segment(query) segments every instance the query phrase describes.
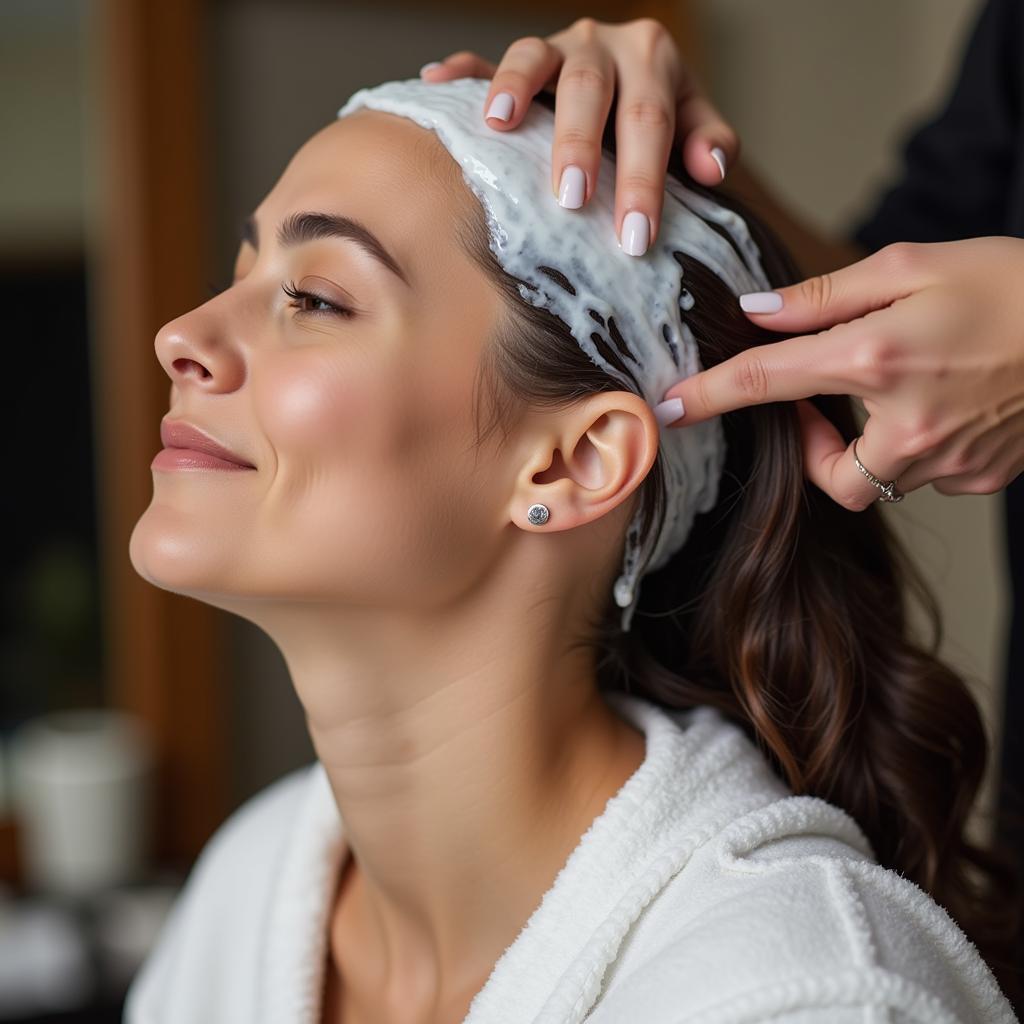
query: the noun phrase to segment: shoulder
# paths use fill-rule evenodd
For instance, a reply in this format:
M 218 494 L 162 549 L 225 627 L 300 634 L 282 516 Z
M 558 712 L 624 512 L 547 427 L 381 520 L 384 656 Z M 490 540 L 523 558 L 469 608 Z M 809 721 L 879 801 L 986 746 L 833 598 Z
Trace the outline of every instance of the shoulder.
M 694 1019 L 722 1022 L 774 1019 L 813 1024 L 860 1018 L 868 1005 L 891 1008 L 908 1022 L 965 1022 L 1013 1024 L 1017 1019 L 986 963 L 950 915 L 910 879 L 879 865 L 862 830 L 844 810 L 815 797 L 788 796 L 740 816 L 701 847 L 637 922 L 621 963 L 615 965 L 607 989 L 608 1014 L 594 1019 L 613 1021 L 625 1013 L 658 1024 Z
M 125 1001 L 125 1024 L 149 1024 L 160 1020 L 204 1019 L 217 992 L 231 987 L 233 976 L 249 969 L 272 877 L 311 779 L 315 762 L 290 771 L 243 802 L 222 823 L 201 850 L 171 908 L 154 945 L 133 980 Z

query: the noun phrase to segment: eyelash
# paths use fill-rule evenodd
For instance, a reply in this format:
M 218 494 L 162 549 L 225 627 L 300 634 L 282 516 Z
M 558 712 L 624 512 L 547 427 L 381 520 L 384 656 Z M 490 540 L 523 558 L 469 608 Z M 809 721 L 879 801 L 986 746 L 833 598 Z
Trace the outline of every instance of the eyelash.
M 303 313 L 315 316 L 339 316 L 343 318 L 349 318 L 354 315 L 353 311 L 347 307 L 341 306 L 326 299 L 314 293 L 298 289 L 292 281 L 282 287 L 283 291 L 297 301 L 307 298 L 313 301 L 322 303 L 330 308 L 330 310 L 300 310 L 298 303 L 294 301 L 290 304 Z
M 347 307 L 341 306 L 315 293 L 299 289 L 292 280 L 282 286 L 282 290 L 294 300 L 290 305 L 294 307 L 301 313 L 314 316 L 339 316 L 344 319 L 354 316 L 354 312 Z M 314 302 L 319 302 L 330 309 L 306 310 L 300 308 L 300 304 L 303 299 L 308 299 Z M 210 282 L 209 287 L 211 296 L 214 296 L 227 289 Z

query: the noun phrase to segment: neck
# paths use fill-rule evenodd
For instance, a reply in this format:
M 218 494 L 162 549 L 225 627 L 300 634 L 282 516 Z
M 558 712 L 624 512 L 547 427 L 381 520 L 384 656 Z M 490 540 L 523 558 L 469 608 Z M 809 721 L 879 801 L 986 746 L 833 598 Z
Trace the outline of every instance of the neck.
M 314 748 L 325 769 L 343 821 L 346 849 L 331 917 L 331 957 L 335 969 L 344 974 L 350 997 L 362 990 L 372 1004 L 437 1006 L 478 989 L 503 951 L 512 943 L 590 824 L 644 759 L 644 735 L 613 712 L 597 691 L 591 651 L 566 642 L 567 624 L 543 602 L 523 602 L 515 621 L 480 610 L 471 622 L 448 611 L 436 620 L 414 622 L 378 613 L 357 624 L 310 604 L 267 631 L 279 641 L 306 715 Z

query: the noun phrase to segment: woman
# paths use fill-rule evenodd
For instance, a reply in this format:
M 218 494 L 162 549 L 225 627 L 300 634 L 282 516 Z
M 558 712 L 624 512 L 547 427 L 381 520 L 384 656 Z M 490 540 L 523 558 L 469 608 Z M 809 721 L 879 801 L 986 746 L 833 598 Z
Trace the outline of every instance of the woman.
M 131 562 L 148 581 L 249 617 L 279 643 L 306 714 L 318 761 L 281 779 L 236 810 L 206 846 L 127 1001 L 128 1021 L 390 1022 L 863 1021 L 868 1007 L 887 1007 L 914 1021 L 1015 1021 L 997 978 L 1001 913 L 1016 897 L 995 859 L 966 841 L 962 830 L 984 766 L 987 740 L 966 685 L 907 636 L 901 587 L 909 569 L 874 508 L 854 515 L 805 487 L 794 407 L 764 404 L 685 431 L 662 430 L 651 409 L 666 378 L 726 359 L 751 339 L 735 294 L 793 280 L 781 250 L 675 168 L 659 241 L 638 259 L 593 242 L 612 221 L 610 191 L 599 191 L 586 216 L 560 215 L 540 163 L 553 118 L 539 103 L 527 128 L 502 136 L 470 122 L 488 82 L 466 79 L 429 86 L 414 80 L 361 91 L 297 153 L 250 221 L 230 289 L 160 329 L 155 349 L 173 384 L 164 450 L 154 460 L 154 498 L 131 535 Z M 215 435 L 230 463 L 198 463 L 185 422 Z M 848 399 L 823 398 L 820 407 L 842 431 L 854 427 Z M 967 869 L 986 883 L 976 896 Z

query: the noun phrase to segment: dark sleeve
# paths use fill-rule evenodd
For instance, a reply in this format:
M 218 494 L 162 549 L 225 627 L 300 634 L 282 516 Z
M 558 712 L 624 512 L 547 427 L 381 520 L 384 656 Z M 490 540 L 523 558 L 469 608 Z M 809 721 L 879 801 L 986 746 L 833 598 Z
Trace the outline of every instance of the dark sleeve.
M 953 89 L 940 113 L 910 135 L 903 151 L 903 172 L 897 183 L 884 193 L 874 209 L 848 233 L 852 239 L 872 252 L 895 240 L 929 242 L 1010 233 L 1013 182 L 1018 173 L 1016 152 L 1021 132 L 1021 65 L 1024 52 L 1021 10 L 1023 0 L 988 0 L 974 24 Z

